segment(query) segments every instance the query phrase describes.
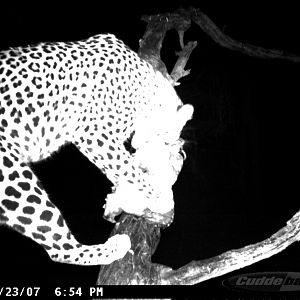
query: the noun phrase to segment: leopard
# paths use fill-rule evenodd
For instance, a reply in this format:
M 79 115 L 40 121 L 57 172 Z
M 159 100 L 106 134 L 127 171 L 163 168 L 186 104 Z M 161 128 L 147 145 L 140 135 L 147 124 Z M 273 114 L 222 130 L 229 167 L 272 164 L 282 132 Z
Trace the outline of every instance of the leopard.
M 141 216 L 146 209 L 164 213 L 172 208 L 172 194 L 170 188 L 176 178 L 167 183 L 165 188 L 157 178 L 163 174 L 178 174 L 181 167 L 183 141 L 180 137 L 181 130 L 192 114 L 192 106 L 183 104 L 170 81 L 150 64 L 111 33 L 94 35 L 80 41 L 54 42 L 43 42 L 31 45 L 9 48 L 0 52 L 0 224 L 18 232 L 42 246 L 53 261 L 78 265 L 106 265 L 122 258 L 130 251 L 131 245 L 129 234 L 117 234 L 111 237 L 103 244 L 85 245 L 76 240 L 61 212 L 53 202 L 32 168 L 32 163 L 47 159 L 65 145 L 72 144 L 105 175 L 113 185 L 112 194 L 107 196 L 104 217 L 114 223 L 114 218 L 123 211 Z

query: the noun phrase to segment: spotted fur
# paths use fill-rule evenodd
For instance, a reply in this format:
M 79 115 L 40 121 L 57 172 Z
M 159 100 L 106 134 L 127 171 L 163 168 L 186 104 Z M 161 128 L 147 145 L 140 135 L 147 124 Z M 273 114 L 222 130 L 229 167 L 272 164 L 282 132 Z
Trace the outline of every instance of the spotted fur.
M 59 211 L 49 198 L 40 182 L 27 164 L 46 158 L 66 143 L 74 143 L 82 153 L 102 171 L 115 186 L 124 179 L 149 198 L 156 197 L 156 191 L 147 178 L 147 174 L 132 158 L 132 152 L 128 150 L 128 142 L 136 130 L 137 121 L 158 111 L 176 111 L 182 104 L 169 82 L 136 54 L 111 34 L 93 36 L 86 40 L 74 42 L 42 43 L 37 45 L 20 48 L 12 48 L 6 51 L 0 52 L 0 223 L 5 224 L 32 239 L 43 246 L 53 260 L 76 264 L 107 264 L 124 256 L 130 248 L 130 241 L 127 235 L 114 236 L 102 245 L 86 246 L 76 241 Z M 160 128 L 155 128 L 157 134 L 164 133 Z

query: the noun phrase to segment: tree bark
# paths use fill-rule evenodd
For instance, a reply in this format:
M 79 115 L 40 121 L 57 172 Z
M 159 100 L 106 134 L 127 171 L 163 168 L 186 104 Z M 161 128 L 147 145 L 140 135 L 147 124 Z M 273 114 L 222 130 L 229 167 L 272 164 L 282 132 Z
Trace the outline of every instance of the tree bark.
M 160 265 L 151 263 L 151 257 L 157 248 L 160 238 L 160 227 L 155 224 L 150 222 L 143 218 L 138 218 L 132 215 L 126 214 L 122 214 L 120 220 L 110 235 L 120 234 L 121 233 L 129 235 L 132 243 L 132 253 L 128 253 L 123 259 L 106 266 L 102 266 L 98 277 L 97 284 L 100 285 L 131 285 L 135 284 L 142 285 L 157 285 L 161 284 L 161 272 L 171 268 Z

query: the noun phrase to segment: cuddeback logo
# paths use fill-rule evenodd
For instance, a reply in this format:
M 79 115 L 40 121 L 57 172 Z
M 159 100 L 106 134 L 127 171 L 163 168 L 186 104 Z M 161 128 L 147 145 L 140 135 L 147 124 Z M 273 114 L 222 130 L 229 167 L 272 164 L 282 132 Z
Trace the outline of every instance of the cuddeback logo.
M 232 277 L 223 281 L 223 285 L 232 289 L 255 291 L 270 292 L 291 292 L 300 291 L 300 273 L 292 272 L 272 272 L 268 273 L 264 272 L 262 273 L 255 273 L 243 274 Z

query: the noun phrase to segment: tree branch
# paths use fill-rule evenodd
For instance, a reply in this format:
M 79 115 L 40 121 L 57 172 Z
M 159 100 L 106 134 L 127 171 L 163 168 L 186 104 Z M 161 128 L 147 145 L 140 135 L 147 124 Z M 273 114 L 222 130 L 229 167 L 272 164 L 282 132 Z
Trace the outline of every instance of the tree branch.
M 155 224 L 143 218 L 139 218 L 126 214 L 122 215 L 120 221 L 111 234 L 112 235 L 125 233 L 129 235 L 131 239 L 133 253 L 128 253 L 123 259 L 106 266 L 102 266 L 98 278 L 97 285 L 108 285 L 112 284 L 123 285 L 130 285 L 134 284 L 145 285 L 193 285 L 231 272 L 270 257 L 282 251 L 296 241 L 300 241 L 300 210 L 287 223 L 287 225 L 265 240 L 236 250 L 231 250 L 215 257 L 199 261 L 193 261 L 177 270 L 173 270 L 167 266 L 151 263 L 151 257 L 155 251 L 160 239 L 160 228 Z
M 241 268 L 245 267 L 272 256 L 282 251 L 296 241 L 300 241 L 300 210 L 287 223 L 287 225 L 278 231 L 269 238 L 261 242 L 238 249 L 229 251 L 215 257 L 200 261 L 194 261 L 179 269 L 174 271 L 169 271 L 164 273 L 161 280 L 162 284 L 181 285 L 193 285 L 212 278 L 217 277 Z
M 208 35 L 217 43 L 223 47 L 232 50 L 241 52 L 250 56 L 267 59 L 276 59 L 276 58 L 290 61 L 300 63 L 300 56 L 293 54 L 287 53 L 283 50 L 267 49 L 238 41 L 237 41 L 228 36 L 218 28 L 210 18 L 198 9 L 190 8 L 187 10 L 178 9 L 177 13 L 181 12 L 186 16 L 188 16 Z

